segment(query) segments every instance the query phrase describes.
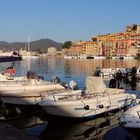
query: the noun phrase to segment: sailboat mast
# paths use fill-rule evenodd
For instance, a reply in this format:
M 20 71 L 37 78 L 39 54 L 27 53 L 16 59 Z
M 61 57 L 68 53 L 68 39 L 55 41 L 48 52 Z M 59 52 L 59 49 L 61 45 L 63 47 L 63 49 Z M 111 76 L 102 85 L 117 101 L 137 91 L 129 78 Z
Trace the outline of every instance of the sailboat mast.
M 30 51 L 30 35 L 28 35 L 28 42 L 27 51 Z

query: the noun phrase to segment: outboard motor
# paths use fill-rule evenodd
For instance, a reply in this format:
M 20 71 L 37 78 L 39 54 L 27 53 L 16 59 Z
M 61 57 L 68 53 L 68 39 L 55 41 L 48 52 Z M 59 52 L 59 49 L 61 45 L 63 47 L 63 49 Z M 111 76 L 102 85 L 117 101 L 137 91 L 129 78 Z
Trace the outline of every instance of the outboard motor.
M 36 79 L 37 75 L 36 73 L 32 71 L 28 71 L 27 74 L 27 79 Z
M 100 76 L 101 75 L 101 71 L 100 67 L 96 67 L 96 70 L 94 72 L 94 76 Z
M 56 76 L 55 75 L 52 79 L 52 82 L 56 83 L 60 83 L 60 78 Z
M 75 81 L 73 80 L 72 79 L 69 83 L 70 89 L 75 90 L 79 89 L 78 88 L 78 87 Z

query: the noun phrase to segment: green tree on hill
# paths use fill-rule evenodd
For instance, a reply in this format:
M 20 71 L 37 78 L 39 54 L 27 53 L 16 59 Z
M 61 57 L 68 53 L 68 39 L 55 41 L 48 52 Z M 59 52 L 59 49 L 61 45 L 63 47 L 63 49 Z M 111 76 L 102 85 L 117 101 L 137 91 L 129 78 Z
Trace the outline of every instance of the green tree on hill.
M 67 41 L 63 43 L 65 44 L 62 45 L 62 48 L 71 48 L 69 47 L 73 44 L 72 43 L 71 41 Z

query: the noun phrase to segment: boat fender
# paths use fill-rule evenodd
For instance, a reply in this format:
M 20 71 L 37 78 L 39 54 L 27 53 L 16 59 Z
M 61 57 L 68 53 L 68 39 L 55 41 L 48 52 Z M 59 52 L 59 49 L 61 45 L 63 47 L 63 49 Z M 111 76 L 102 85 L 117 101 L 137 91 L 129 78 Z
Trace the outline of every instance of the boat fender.
M 100 108 L 104 108 L 105 107 L 101 104 L 97 106 Z
M 89 108 L 89 105 L 88 105 L 84 106 L 84 108 L 85 110 L 89 110 L 90 106 Z
M 7 75 L 11 76 L 15 73 L 15 69 L 12 67 L 8 67 L 5 72 L 5 74 L 9 74 Z

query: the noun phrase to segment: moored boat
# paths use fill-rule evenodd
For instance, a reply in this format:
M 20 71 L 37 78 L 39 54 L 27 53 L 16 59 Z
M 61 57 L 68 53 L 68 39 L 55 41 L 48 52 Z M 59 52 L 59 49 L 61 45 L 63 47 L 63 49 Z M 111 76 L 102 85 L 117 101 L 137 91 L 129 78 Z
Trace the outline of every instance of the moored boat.
M 67 91 L 55 94 L 52 94 L 42 99 L 39 103 L 39 104 L 48 114 L 58 116 L 72 118 L 86 118 L 94 116 L 107 112 L 127 106 L 131 104 L 132 102 L 136 97 L 134 94 L 128 94 L 122 89 L 116 89 L 106 88 L 102 78 L 100 77 L 96 77 L 88 76 L 86 80 L 86 89 L 85 93 L 82 92 L 78 90 L 79 91 L 74 90 L 76 91 L 67 92 Z
M 121 72 L 123 74 L 126 70 L 126 68 L 103 68 L 97 67 L 94 72 L 94 73 L 96 77 L 96 72 L 99 72 L 99 75 L 103 77 L 111 77 L 117 73 L 117 72 Z
M 0 56 L 0 62 L 8 62 L 17 61 L 21 61 L 22 59 L 22 57 L 20 56 Z
M 0 62 L 7 62 L 20 61 L 22 60 L 22 58 L 19 53 L 15 51 L 10 51 L 12 52 L 6 52 L 8 53 L 4 52 L 6 53 L 0 53 Z
M 7 74 L 3 73 L 5 74 L 0 73 L 0 91 L 1 95 L 3 94 L 12 92 L 16 94 L 16 93 L 36 91 L 43 91 L 57 89 L 64 89 L 64 88 L 61 84 L 54 80 L 54 82 L 49 81 L 45 80 L 44 79 L 42 76 L 37 75 L 37 73 L 30 71 L 28 71 L 27 74 L 27 76 L 19 77 L 15 77 L 8 74 L 11 74 L 11 73 L 7 72 L 9 73 Z
M 0 73 L 0 98 L 4 104 L 8 104 L 25 105 L 33 105 L 37 104 L 38 99 L 40 99 L 42 94 L 43 96 L 45 95 L 41 92 L 45 91 L 46 95 L 48 91 L 58 90 L 62 90 L 66 88 L 60 84 L 57 80 L 58 79 L 54 79 L 54 81 L 50 81 L 44 80 L 44 78 L 43 77 L 38 75 L 34 72 L 30 71 L 27 72 L 27 76 L 20 77 L 16 77 L 12 76 L 14 69 L 10 67 L 7 69 L 5 73 Z
M 140 129 L 140 104 L 138 105 L 137 105 L 133 107 L 132 107 L 125 112 L 121 118 L 120 121 L 121 126 L 122 126 L 129 129 Z

